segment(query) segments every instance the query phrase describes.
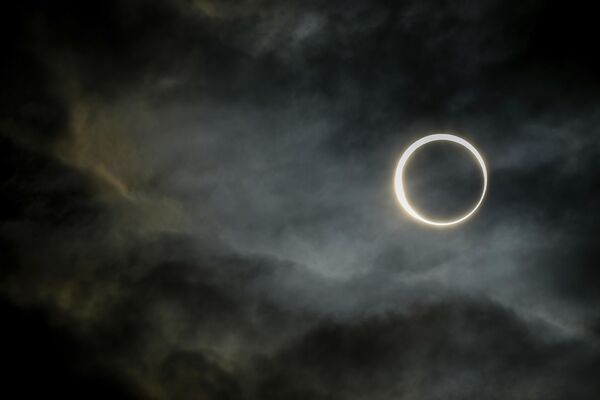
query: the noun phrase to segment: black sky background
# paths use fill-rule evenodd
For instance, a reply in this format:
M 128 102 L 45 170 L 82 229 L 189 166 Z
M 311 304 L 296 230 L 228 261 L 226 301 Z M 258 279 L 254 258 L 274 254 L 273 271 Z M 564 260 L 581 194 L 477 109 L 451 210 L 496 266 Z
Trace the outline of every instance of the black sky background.
M 0 120 L 0 298 L 3 356 L 2 389 L 6 398 L 197 399 L 594 399 L 600 398 L 600 274 L 598 270 L 600 73 L 596 11 L 589 2 L 508 1 L 211 1 L 24 1 L 4 4 L 1 17 Z M 479 212 L 463 226 L 444 230 L 430 229 L 410 221 L 398 207 L 392 188 L 393 169 L 402 150 L 415 139 L 428 133 L 449 131 L 465 137 L 483 153 L 490 171 L 489 193 Z M 410 172 L 421 203 L 430 212 L 450 213 L 471 201 L 478 182 L 468 161 L 441 149 L 424 150 Z

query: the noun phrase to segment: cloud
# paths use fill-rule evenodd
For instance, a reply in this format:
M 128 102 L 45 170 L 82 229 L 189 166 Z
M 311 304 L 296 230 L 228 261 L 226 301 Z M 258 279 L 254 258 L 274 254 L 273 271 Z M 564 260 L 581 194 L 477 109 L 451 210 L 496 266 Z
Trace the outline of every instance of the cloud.
M 598 387 L 572 385 L 580 379 L 581 366 L 585 364 L 589 373 L 598 366 L 585 355 L 585 350 L 575 343 L 561 344 L 540 341 L 527 327 L 512 314 L 492 304 L 473 303 L 468 300 L 455 300 L 450 303 L 440 304 L 412 312 L 406 316 L 388 316 L 351 325 L 329 324 L 320 327 L 304 337 L 295 345 L 279 354 L 271 375 L 262 386 L 262 398 L 331 398 L 338 397 L 350 399 L 367 397 L 377 399 L 404 398 L 435 399 L 439 398 L 462 399 L 475 397 L 484 399 L 507 398 L 592 398 Z
M 5 364 L 14 366 L 7 382 L 40 382 L 66 397 L 193 399 L 399 398 L 444 399 L 594 399 L 598 391 L 598 274 L 595 267 L 598 152 L 594 134 L 597 116 L 589 56 L 580 61 L 585 73 L 573 79 L 578 56 L 570 52 L 553 60 L 540 41 L 548 27 L 531 23 L 539 14 L 557 17 L 553 9 L 530 1 L 516 8 L 497 1 L 476 5 L 455 1 L 387 5 L 382 2 L 181 2 L 148 1 L 60 2 L 52 6 L 33 1 L 13 5 L 2 17 L 5 60 L 0 77 L 1 274 L 0 289 L 12 346 Z M 459 230 L 431 231 L 404 219 L 394 199 L 390 180 L 399 152 L 416 136 L 436 130 L 462 132 L 484 153 L 490 169 L 490 192 L 478 216 Z M 450 158 L 424 157 L 436 167 L 431 177 L 455 186 L 458 167 Z M 444 197 L 441 185 L 428 202 Z M 564 93 L 564 79 L 572 79 L 572 89 Z M 423 177 L 414 184 L 428 186 Z

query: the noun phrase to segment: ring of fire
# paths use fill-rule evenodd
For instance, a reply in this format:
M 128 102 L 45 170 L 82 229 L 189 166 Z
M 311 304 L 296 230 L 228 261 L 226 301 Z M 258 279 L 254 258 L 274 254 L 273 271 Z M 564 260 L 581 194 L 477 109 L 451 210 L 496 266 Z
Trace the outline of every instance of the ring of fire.
M 413 218 L 425 224 L 441 227 L 458 224 L 472 216 L 482 203 L 486 193 L 487 187 L 487 171 L 485 163 L 482 157 L 475 147 L 461 137 L 449 134 L 433 134 L 424 137 L 416 141 L 409 146 L 401 156 L 396 169 L 395 178 L 395 190 L 398 200 L 405 211 Z M 426 218 L 416 211 L 409 201 L 406 192 L 404 181 L 404 169 L 409 159 L 415 151 L 424 145 L 436 141 L 448 141 L 456 143 L 464 147 L 471 152 L 479 164 L 483 175 L 483 188 L 479 199 L 475 206 L 465 214 L 456 219 L 450 220 L 435 220 Z

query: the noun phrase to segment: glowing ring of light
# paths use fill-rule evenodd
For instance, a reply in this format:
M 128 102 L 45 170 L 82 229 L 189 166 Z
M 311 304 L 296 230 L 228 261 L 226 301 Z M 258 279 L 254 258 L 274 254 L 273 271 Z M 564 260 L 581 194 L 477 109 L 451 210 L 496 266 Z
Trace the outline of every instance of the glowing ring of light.
M 442 227 L 456 224 L 461 222 L 472 216 L 482 203 L 486 193 L 487 185 L 487 171 L 485 163 L 482 157 L 476 149 L 468 142 L 462 138 L 449 134 L 433 134 L 424 137 L 411 144 L 402 155 L 397 166 L 395 176 L 395 187 L 396 195 L 401 205 L 408 214 L 415 219 L 426 224 Z M 470 151 L 474 156 L 480 165 L 483 175 L 483 188 L 479 200 L 473 209 L 457 219 L 445 221 L 438 221 L 425 218 L 416 211 L 410 203 L 406 195 L 403 179 L 404 168 L 409 159 L 417 149 L 426 144 L 435 141 L 450 141 L 461 145 Z

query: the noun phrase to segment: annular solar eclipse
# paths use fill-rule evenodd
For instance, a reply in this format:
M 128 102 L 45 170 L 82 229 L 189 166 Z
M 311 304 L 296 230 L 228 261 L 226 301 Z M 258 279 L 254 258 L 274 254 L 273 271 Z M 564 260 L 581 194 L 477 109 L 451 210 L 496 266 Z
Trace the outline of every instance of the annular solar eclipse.
M 454 225 L 463 222 L 473 215 L 482 203 L 486 193 L 487 187 L 487 171 L 485 163 L 482 157 L 475 147 L 463 138 L 450 134 L 431 134 L 420 139 L 411 144 L 404 152 L 401 156 L 396 169 L 395 178 L 395 189 L 396 195 L 401 206 L 410 216 L 416 220 L 426 224 L 441 227 Z M 427 144 L 435 141 L 447 141 L 457 143 L 470 151 L 477 161 L 481 169 L 483 177 L 483 185 L 480 197 L 475 206 L 462 215 L 456 218 L 448 220 L 435 220 L 426 217 L 416 210 L 409 200 L 404 181 L 404 170 L 407 163 L 411 157 L 418 149 Z

